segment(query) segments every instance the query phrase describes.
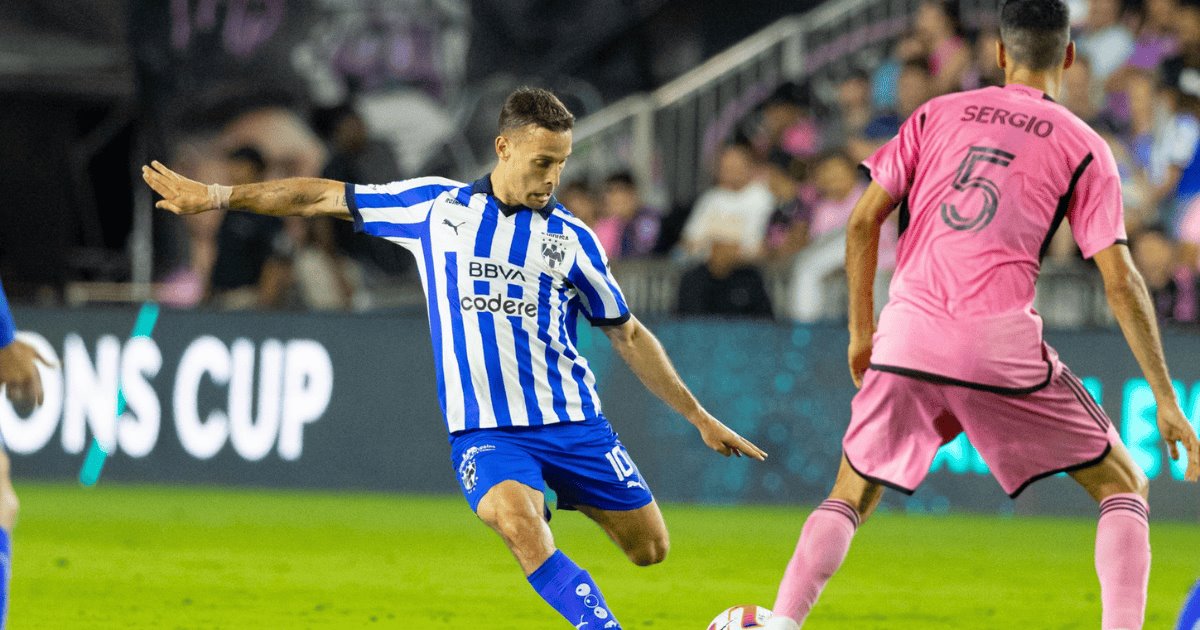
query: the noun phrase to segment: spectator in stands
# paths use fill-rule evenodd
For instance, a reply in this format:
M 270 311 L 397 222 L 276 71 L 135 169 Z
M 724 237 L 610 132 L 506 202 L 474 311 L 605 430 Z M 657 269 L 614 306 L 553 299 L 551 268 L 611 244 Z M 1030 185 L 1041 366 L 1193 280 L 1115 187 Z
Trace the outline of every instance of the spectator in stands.
M 1168 58 L 1176 53 L 1178 44 L 1174 29 L 1174 23 L 1180 8 L 1180 0 L 1143 0 L 1138 16 L 1138 25 L 1131 54 L 1127 61 L 1127 67 L 1152 73 Z
M 683 229 L 683 250 L 693 256 L 708 256 L 715 234 L 726 235 L 726 225 L 735 225 L 740 234 L 740 255 L 746 262 L 760 259 L 767 225 L 775 206 L 774 198 L 768 186 L 755 178 L 758 165 L 753 151 L 747 145 L 733 144 L 724 148 L 719 155 L 716 173 L 716 185 L 703 193 L 697 201 Z
M 834 151 L 825 155 L 817 162 L 814 172 L 813 182 L 819 195 L 811 213 L 810 236 L 815 239 L 836 231 L 845 229 L 853 208 L 866 189 L 866 183 L 859 179 L 857 169 L 858 162 L 844 152 Z
M 838 84 L 835 115 L 831 121 L 832 130 L 828 137 L 828 145 L 844 146 L 849 142 L 864 137 L 864 132 L 874 117 L 874 112 L 871 95 L 870 75 L 864 71 L 854 70 Z
M 676 314 L 683 316 L 729 316 L 753 318 L 771 318 L 773 314 L 771 301 L 762 276 L 758 269 L 746 262 L 742 252 L 744 235 L 737 223 L 725 221 L 711 224 L 707 241 L 708 251 L 704 262 L 685 273 L 681 279 Z
M 932 76 L 927 63 L 920 59 L 907 62 L 902 67 L 897 83 L 895 108 L 880 113 L 874 117 L 864 130 L 862 143 L 850 143 L 846 148 L 856 163 L 863 160 L 898 133 L 901 125 L 917 108 L 932 97 Z
M 216 257 L 210 280 L 210 296 L 213 304 L 224 309 L 243 309 L 278 306 L 285 281 L 278 267 L 267 268 L 268 260 L 283 255 L 281 235 L 283 224 L 280 218 L 236 211 L 226 211 L 216 235 Z M 267 168 L 266 160 L 255 147 L 245 146 L 234 150 L 227 157 L 231 185 L 242 185 L 264 181 Z
M 1155 305 L 1155 310 L 1162 322 L 1194 323 L 1200 320 L 1200 290 L 1195 269 L 1181 263 L 1179 246 L 1159 228 L 1145 230 L 1132 239 L 1131 246 L 1134 261 L 1144 277 Z
M 1003 69 L 996 64 L 997 46 L 1000 40 L 998 32 L 991 30 L 985 30 L 976 34 L 972 45 L 973 57 L 971 65 L 964 77 L 963 89 L 967 90 L 993 86 L 1003 86 L 1005 78 Z
M 568 211 L 594 229 L 597 221 L 600 216 L 600 205 L 596 195 L 585 180 L 576 180 L 561 187 L 557 194 L 560 201 Z
M 660 229 L 660 216 L 658 211 L 647 207 L 643 204 L 636 184 L 630 172 L 619 172 L 611 175 L 605 180 L 601 217 L 595 222 L 594 230 L 610 259 L 646 256 L 653 253 L 658 240 Z
M 801 198 L 801 188 L 799 182 L 783 169 L 774 164 L 766 166 L 767 182 L 777 205 L 770 218 L 764 243 L 764 254 L 767 262 L 781 262 L 789 260 L 802 249 L 808 242 L 809 215 L 807 206 Z
M 1099 102 L 1101 90 L 1092 77 L 1090 62 L 1086 56 L 1078 55 L 1072 66 L 1063 73 L 1062 104 L 1082 120 L 1093 126 L 1098 119 L 1100 108 Z
M 957 0 L 925 0 L 918 8 L 914 24 L 916 32 L 923 42 L 928 54 L 928 63 L 933 75 L 934 93 L 943 94 L 961 89 L 965 75 L 971 62 L 971 53 L 961 35 Z
M 345 103 L 334 107 L 317 110 L 312 117 L 313 128 L 329 148 L 329 159 L 322 171 L 322 177 L 348 182 L 390 182 L 400 179 L 401 175 L 395 153 L 389 143 L 371 137 L 367 123 L 351 104 Z
M 879 111 L 885 111 L 897 109 L 896 96 L 899 78 L 903 67 L 906 63 L 913 61 L 922 61 L 928 64 L 928 52 L 922 40 L 914 33 L 909 33 L 902 36 L 893 47 L 891 54 L 874 72 L 871 79 L 872 87 L 872 98 L 875 109 Z
M 1100 85 L 1104 85 L 1108 78 L 1129 60 L 1134 50 L 1134 36 L 1128 27 L 1122 23 L 1122 0 L 1091 0 L 1085 24 L 1075 39 L 1078 52 L 1091 61 L 1093 79 Z
M 362 284 L 362 272 L 358 264 L 340 251 L 336 242 L 334 228 L 335 220 L 329 217 L 308 219 L 289 216 L 285 225 L 287 255 L 274 257 L 267 264 L 268 276 L 277 281 L 264 296 L 264 306 L 271 307 L 293 306 L 311 310 L 333 310 L 348 311 L 354 307 Z
M 1148 205 L 1142 212 L 1148 222 L 1158 222 L 1173 229 L 1177 208 L 1200 191 L 1200 162 L 1195 159 L 1200 146 L 1200 6 L 1184 12 L 1193 14 L 1194 24 L 1197 28 L 1194 41 L 1185 40 L 1181 29 L 1181 54 L 1165 61 L 1161 70 L 1162 86 L 1161 112 L 1157 117 L 1149 157 L 1148 172 L 1150 181 L 1153 186 Z
M 794 159 L 811 157 L 819 152 L 823 144 L 822 133 L 811 111 L 810 92 L 808 86 L 788 82 L 778 87 L 763 105 L 760 128 L 754 142 L 755 150 L 767 161 L 787 168 Z

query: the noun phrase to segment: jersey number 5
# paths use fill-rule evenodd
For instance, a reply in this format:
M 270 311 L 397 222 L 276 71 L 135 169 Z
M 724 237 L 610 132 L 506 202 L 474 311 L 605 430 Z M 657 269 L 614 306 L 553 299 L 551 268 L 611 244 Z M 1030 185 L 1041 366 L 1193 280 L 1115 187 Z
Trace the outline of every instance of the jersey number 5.
M 983 229 L 994 217 L 1000 198 L 1000 191 L 995 182 L 983 176 L 973 175 L 976 166 L 981 162 L 986 162 L 1003 167 L 1009 166 L 1015 155 L 995 148 L 972 146 L 959 166 L 952 186 L 956 191 L 967 192 L 973 188 L 979 189 L 983 196 L 983 206 L 977 214 L 964 216 L 955 204 L 942 202 L 940 206 L 941 216 L 944 222 L 953 229 L 961 231 L 977 231 Z

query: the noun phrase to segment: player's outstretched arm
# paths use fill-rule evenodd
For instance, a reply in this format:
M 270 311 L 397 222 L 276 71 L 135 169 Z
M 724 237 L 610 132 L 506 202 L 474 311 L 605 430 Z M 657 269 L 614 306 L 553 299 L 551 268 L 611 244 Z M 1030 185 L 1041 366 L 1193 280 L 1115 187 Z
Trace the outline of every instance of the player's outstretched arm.
M 760 461 L 766 458 L 768 454 L 727 427 L 704 409 L 682 381 L 659 342 L 649 330 L 635 318 L 631 318 L 626 322 L 617 326 L 604 327 L 603 330 L 616 350 L 647 389 L 682 415 L 701 432 L 702 439 L 712 449 L 726 456 L 744 454 Z
M 345 194 L 345 184 L 332 180 L 313 178 L 292 178 L 238 186 L 207 185 L 182 176 L 155 160 L 151 165 L 142 167 L 143 178 L 151 188 L 164 198 L 156 203 L 156 207 L 178 214 L 194 214 L 212 210 L 233 209 L 274 216 L 329 216 L 345 220 L 352 220 Z
M 848 351 L 849 368 L 856 387 L 861 387 L 863 377 L 869 365 L 875 328 L 873 292 L 882 224 L 895 204 L 887 192 L 876 183 L 872 183 L 857 203 L 848 222 L 846 238 L 846 270 L 849 300 L 849 321 L 850 343 Z
M 1116 244 L 1096 253 L 1094 259 L 1103 277 L 1108 302 L 1154 394 L 1157 405 L 1157 418 L 1160 434 L 1167 444 L 1171 458 L 1177 460 L 1179 456 L 1178 442 L 1182 444 L 1188 455 L 1187 480 L 1195 482 L 1200 480 L 1200 440 L 1181 410 L 1167 367 L 1150 295 L 1142 277 L 1134 265 L 1126 245 Z
M 44 394 L 39 372 L 36 366 L 37 361 L 52 368 L 52 363 L 41 356 L 34 348 L 23 342 L 14 338 L 16 330 L 3 288 L 0 286 L 0 385 L 6 386 L 6 394 L 19 414 L 26 415 L 44 402 Z

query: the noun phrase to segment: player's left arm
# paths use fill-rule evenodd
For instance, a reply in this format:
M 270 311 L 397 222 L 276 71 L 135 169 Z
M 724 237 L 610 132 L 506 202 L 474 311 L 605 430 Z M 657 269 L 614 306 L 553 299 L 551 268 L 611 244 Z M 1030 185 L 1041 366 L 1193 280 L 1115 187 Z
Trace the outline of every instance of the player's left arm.
M 896 203 L 882 186 L 872 182 L 855 206 L 847 226 L 845 263 L 849 293 L 849 321 L 850 343 L 848 350 L 849 368 L 856 387 L 861 387 L 863 377 L 869 365 L 875 329 L 874 302 L 873 290 L 878 258 L 879 241 L 883 224 Z
M 638 320 L 632 316 L 620 325 L 602 327 L 616 351 L 648 390 L 679 413 L 700 431 L 703 440 L 712 449 L 726 456 L 744 454 L 762 462 L 768 454 L 726 426 L 705 410 L 683 382 L 657 338 Z

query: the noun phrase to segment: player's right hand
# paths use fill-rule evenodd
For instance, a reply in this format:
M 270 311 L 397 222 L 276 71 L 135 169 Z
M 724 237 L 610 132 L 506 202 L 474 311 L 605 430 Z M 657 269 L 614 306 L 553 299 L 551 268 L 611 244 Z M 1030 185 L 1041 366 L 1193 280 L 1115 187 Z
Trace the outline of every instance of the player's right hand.
M 695 423 L 705 444 L 715 451 L 727 457 L 731 455 L 743 456 L 743 454 L 759 461 L 763 461 L 768 457 L 767 453 L 729 428 L 707 412 L 703 412 L 705 417 Z
M 872 335 L 859 336 L 852 335 L 848 350 L 848 359 L 850 372 L 854 383 L 857 388 L 861 388 L 865 372 L 869 367 L 873 343 Z
M 142 166 L 143 180 L 157 193 L 164 198 L 156 203 L 156 207 L 177 214 L 193 214 L 215 209 L 208 186 L 180 175 L 157 161 L 153 161 L 150 166 Z
M 44 402 L 44 393 L 40 376 L 35 362 L 39 362 L 48 367 L 54 367 L 54 364 L 43 357 L 32 347 L 22 341 L 16 340 L 0 350 L 0 383 L 6 386 L 6 394 L 18 414 L 24 416 L 30 413 Z
M 1200 441 L 1195 430 L 1189 423 L 1178 404 L 1160 406 L 1157 415 L 1157 421 L 1160 434 L 1166 443 L 1171 459 L 1177 461 L 1181 455 L 1177 442 L 1181 442 L 1188 459 L 1185 477 L 1188 481 L 1195 482 L 1200 481 Z

